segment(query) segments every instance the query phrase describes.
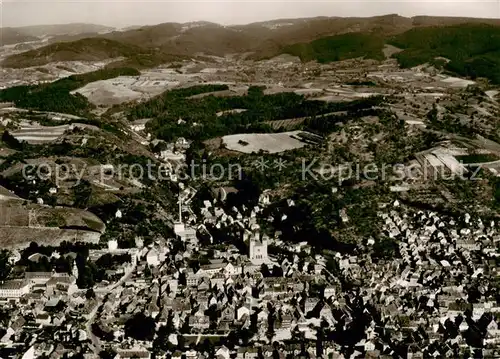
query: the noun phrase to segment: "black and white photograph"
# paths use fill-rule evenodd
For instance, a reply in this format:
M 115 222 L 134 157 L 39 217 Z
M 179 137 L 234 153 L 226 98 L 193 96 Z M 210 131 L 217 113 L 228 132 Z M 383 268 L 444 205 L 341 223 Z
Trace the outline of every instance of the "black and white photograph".
M 500 0 L 322 0 L 0 0 L 0 359 L 495 359 L 500 358 L 500 224 Z

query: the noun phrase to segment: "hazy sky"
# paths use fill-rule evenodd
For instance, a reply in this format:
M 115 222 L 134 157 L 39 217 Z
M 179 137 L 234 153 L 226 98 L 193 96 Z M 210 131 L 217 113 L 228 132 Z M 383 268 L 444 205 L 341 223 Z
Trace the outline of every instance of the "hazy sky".
M 367 16 L 397 13 L 404 16 L 427 15 L 480 17 L 500 18 L 500 0 L 488 0 L 464 1 L 458 0 L 432 1 L 428 0 L 410 1 L 405 0 L 393 1 L 372 0 L 356 1 L 339 1 L 335 0 L 323 1 L 292 1 L 288 0 L 274 1 L 251 1 L 237 0 L 215 1 L 180 1 L 158 0 L 154 1 L 98 0 L 54 0 L 50 1 L 40 0 L 0 0 L 2 26 L 22 26 L 38 24 L 55 24 L 77 22 L 94 23 L 119 27 L 133 25 L 156 24 L 166 22 L 185 22 L 203 20 L 226 24 L 239 24 L 273 19 L 321 16 Z

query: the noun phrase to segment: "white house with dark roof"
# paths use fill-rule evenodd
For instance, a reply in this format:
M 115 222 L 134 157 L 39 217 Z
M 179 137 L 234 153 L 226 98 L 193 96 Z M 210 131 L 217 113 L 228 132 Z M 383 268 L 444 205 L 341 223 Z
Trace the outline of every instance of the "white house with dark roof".
M 0 285 L 0 298 L 7 299 L 18 299 L 30 292 L 31 284 L 26 280 L 9 280 Z

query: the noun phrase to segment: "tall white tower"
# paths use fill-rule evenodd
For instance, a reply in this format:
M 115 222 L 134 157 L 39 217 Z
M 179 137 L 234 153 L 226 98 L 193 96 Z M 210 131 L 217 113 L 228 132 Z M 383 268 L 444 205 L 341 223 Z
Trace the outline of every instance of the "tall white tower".
M 178 235 L 186 230 L 185 229 L 182 219 L 182 198 L 179 192 L 179 197 L 178 201 L 179 207 L 178 209 L 179 213 L 179 221 L 174 223 L 174 232 L 177 236 Z
M 76 263 L 76 261 L 73 261 L 72 271 L 72 275 L 77 279 L 78 279 L 78 269 Z

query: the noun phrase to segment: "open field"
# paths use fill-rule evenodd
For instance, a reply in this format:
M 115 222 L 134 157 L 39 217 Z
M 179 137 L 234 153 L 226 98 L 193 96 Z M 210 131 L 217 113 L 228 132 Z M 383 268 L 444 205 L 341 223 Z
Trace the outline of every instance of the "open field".
M 90 83 L 85 86 L 74 91 L 71 93 L 78 93 L 86 97 L 92 103 L 96 105 L 113 105 L 135 100 L 139 100 L 158 95 L 164 91 L 179 85 L 180 81 L 171 81 L 167 79 L 163 79 L 151 78 L 147 76 L 141 77 L 131 77 L 121 76 L 113 79 L 97 81 Z
M 229 90 L 217 91 L 199 94 L 197 95 L 190 96 L 189 99 L 198 99 L 209 96 L 221 97 L 242 96 L 246 94 L 247 90 L 245 87 L 240 87 L 238 88 L 230 88 Z
M 299 126 L 303 124 L 309 117 L 302 117 L 298 118 L 286 119 L 282 120 L 268 121 L 264 122 L 275 130 L 282 129 L 287 131 L 291 131 L 295 129 Z M 347 114 L 347 111 L 335 111 L 337 112 L 332 112 L 316 116 L 317 119 L 321 118 L 325 118 L 329 116 L 342 116 Z
M 13 86 L 32 84 L 43 82 L 51 82 L 61 78 L 77 74 L 87 73 L 101 69 L 113 62 L 115 60 L 107 60 L 105 61 L 87 61 L 89 62 L 79 61 L 56 62 L 38 67 L 31 67 L 22 69 L 10 68 L 2 68 L 2 75 L 0 78 L 0 89 Z M 2 57 L 2 50 L 0 50 L 0 60 Z
M 465 88 L 470 85 L 474 85 L 476 83 L 475 82 L 470 80 L 454 77 L 446 77 L 446 78 L 442 80 L 442 81 L 450 87 L 455 88 Z
M 12 135 L 19 141 L 24 141 L 31 144 L 40 144 L 53 142 L 62 136 L 63 136 L 66 131 L 69 131 L 75 128 L 86 128 L 97 129 L 93 126 L 81 124 L 71 124 L 56 126 L 42 126 L 35 124 L 25 122 L 21 124 L 19 129 L 11 132 Z
M 302 131 L 292 131 L 290 132 L 263 134 L 241 134 L 226 136 L 222 137 L 223 143 L 227 149 L 245 153 L 252 153 L 262 151 L 273 153 L 283 152 L 289 150 L 303 147 L 306 144 L 297 137 Z
M 105 225 L 99 218 L 92 213 L 80 209 L 65 207 L 52 207 L 37 205 L 23 205 L 18 202 L 10 202 L 3 203 L 0 209 L 0 226 L 13 227 L 34 227 L 57 228 L 74 228 L 78 227 L 82 230 L 93 231 L 101 233 L 105 232 Z
M 111 79 L 93 82 L 71 92 L 72 94 L 77 93 L 82 95 L 95 105 L 102 106 L 109 106 L 131 101 L 136 101 L 145 100 L 158 95 L 166 91 L 174 88 L 203 83 L 204 84 L 220 84 L 225 82 L 217 81 L 218 77 L 214 74 L 198 72 L 193 74 L 181 74 L 158 68 L 148 71 L 142 72 L 140 76 L 121 76 Z M 234 86 L 233 82 L 226 82 L 233 86 L 227 91 L 220 91 L 192 96 L 193 99 L 200 98 L 211 95 L 218 96 L 234 96 L 246 94 L 247 86 Z
M 374 96 L 383 95 L 384 91 L 380 89 L 375 88 L 371 88 L 367 91 L 361 88 L 360 89 L 356 89 L 349 87 L 337 88 L 325 88 L 323 92 L 319 94 L 319 96 L 313 99 L 328 102 L 334 102 L 351 101 L 363 98 L 368 98 Z
M 52 142 L 56 140 L 64 134 L 70 127 L 69 125 L 65 125 L 49 127 L 37 126 L 38 125 L 23 124 L 20 129 L 16 130 L 11 133 L 18 141 L 23 141 L 27 142 L 31 144 L 38 144 Z
M 492 100 L 496 100 L 495 99 L 499 92 L 498 90 L 490 90 L 485 92 L 488 97 Z
M 41 245 L 57 245 L 63 241 L 79 241 L 97 243 L 101 235 L 105 230 L 105 225 L 99 218 L 90 212 L 73 208 L 59 207 L 54 208 L 50 207 L 35 205 L 22 205 L 17 201 L 2 202 L 0 209 L 0 245 L 4 248 L 20 248 L 27 247 L 31 242 L 35 242 Z
M 281 129 L 288 130 L 286 131 L 291 130 L 303 124 L 306 119 L 307 118 L 298 118 L 294 119 L 281 120 L 271 121 L 265 122 L 275 130 Z

